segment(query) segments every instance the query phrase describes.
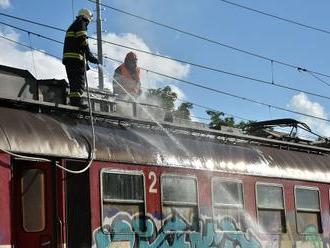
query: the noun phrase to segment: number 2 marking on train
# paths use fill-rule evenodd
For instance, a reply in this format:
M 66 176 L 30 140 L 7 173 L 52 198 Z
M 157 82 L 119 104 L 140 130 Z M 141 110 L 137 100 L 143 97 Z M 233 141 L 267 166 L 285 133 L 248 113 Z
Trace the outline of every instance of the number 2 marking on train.
M 149 188 L 149 193 L 157 193 L 157 188 L 155 187 L 157 178 L 156 173 L 154 171 L 150 171 L 148 175 L 148 179 L 151 180 L 152 180 L 152 181 Z

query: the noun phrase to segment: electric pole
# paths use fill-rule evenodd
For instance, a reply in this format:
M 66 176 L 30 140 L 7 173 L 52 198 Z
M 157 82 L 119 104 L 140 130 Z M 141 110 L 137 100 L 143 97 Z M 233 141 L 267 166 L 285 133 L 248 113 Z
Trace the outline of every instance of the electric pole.
M 102 65 L 103 67 L 103 60 L 102 41 L 102 24 L 100 6 L 100 1 L 102 0 L 96 0 L 96 20 L 97 38 L 97 48 L 98 60 L 101 66 Z M 103 68 L 98 67 L 99 89 L 103 90 L 104 86 L 104 79 L 103 72 Z

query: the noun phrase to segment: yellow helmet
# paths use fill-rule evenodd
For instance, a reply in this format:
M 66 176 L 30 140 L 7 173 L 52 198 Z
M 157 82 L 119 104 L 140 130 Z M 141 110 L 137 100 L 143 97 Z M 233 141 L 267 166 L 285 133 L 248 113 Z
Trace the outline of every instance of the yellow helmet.
M 79 10 L 78 15 L 79 16 L 81 16 L 85 18 L 90 22 L 91 22 L 93 17 L 93 14 L 89 9 L 83 8 Z

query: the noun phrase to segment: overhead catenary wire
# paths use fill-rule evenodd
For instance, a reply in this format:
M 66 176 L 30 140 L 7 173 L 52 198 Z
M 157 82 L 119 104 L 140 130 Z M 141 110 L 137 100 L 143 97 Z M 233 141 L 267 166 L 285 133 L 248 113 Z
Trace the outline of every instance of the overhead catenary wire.
M 91 164 L 93 159 L 94 159 L 95 145 L 95 134 L 93 129 L 93 140 L 94 138 L 93 144 L 94 142 L 93 147 L 93 152 L 91 156 L 91 160 L 88 166 L 82 170 L 78 171 L 73 171 L 75 172 L 69 171 L 72 173 L 81 173 L 88 169 L 89 165 Z M 93 114 L 90 114 L 91 116 L 91 121 L 93 124 L 92 115 Z M 30 43 L 30 47 L 32 48 L 32 46 Z M 89 101 L 89 105 L 90 107 L 90 103 Z M 89 96 L 88 97 L 89 99 Z
M 272 108 L 300 115 L 328 122 L 330 122 L 330 120 L 328 119 L 303 113 L 296 111 L 290 110 L 285 108 L 264 103 L 253 99 L 247 98 L 233 94 L 228 92 L 222 91 L 196 83 L 186 80 L 181 79 L 171 76 L 157 72 L 155 72 L 156 74 L 178 81 L 176 82 L 180 82 L 191 85 L 211 91 L 215 92 L 235 98 L 246 101 L 255 103 L 256 104 L 268 107 L 268 108 Z M 12 41 L 1 35 L 0 36 L 2 38 L 4 38 L 8 40 L 8 41 Z M 14 41 L 17 45 L 21 43 Z M 23 46 L 24 46 L 29 48 L 30 47 L 24 44 Z M 153 71 L 152 70 L 148 70 L 148 71 L 153 73 Z M 107 58 L 106 55 L 105 58 Z
M 63 44 L 63 42 L 49 37 L 47 36 L 42 35 L 42 34 L 31 31 L 27 29 L 21 28 L 11 24 L 5 23 L 7 22 L 0 21 L 0 24 L 16 29 L 27 33 L 30 34 L 34 35 L 40 38 L 46 39 L 47 40 L 52 41 L 59 44 Z
M 271 86 L 280 88 L 297 92 L 301 92 L 305 94 L 330 100 L 330 97 L 300 89 L 284 85 L 269 81 L 252 77 L 236 73 L 230 72 L 220 69 L 215 68 L 208 66 L 203 65 L 180 59 L 174 58 L 169 57 L 155 53 L 154 53 L 140 49 L 111 42 L 107 41 L 102 41 L 106 43 L 107 43 L 124 48 L 151 55 L 178 62 L 186 64 L 211 71 L 228 75 L 260 83 L 269 85 Z
M 41 53 L 57 59 L 61 60 L 62 58 L 55 55 L 49 53 L 43 50 L 35 48 L 30 46 L 17 41 L 4 36 L 1 34 L 0 33 L 0 38 L 4 39 L 12 43 L 14 43 L 21 46 L 25 47 L 29 49 L 31 49 L 31 48 L 35 51 L 37 51 Z
M 330 78 L 330 75 L 325 73 L 320 72 L 300 66 L 292 64 L 272 58 L 257 54 L 257 53 L 250 52 L 242 49 L 215 41 L 210 40 L 210 42 L 223 46 L 236 51 L 251 55 L 252 56 L 269 61 L 293 68 L 298 70 L 303 68 L 303 71 L 307 72 L 308 71 L 318 75 Z M 15 16 L 0 12 L 0 15 L 10 18 L 16 19 L 22 21 L 48 28 L 63 32 L 66 32 L 66 30 L 55 26 L 49 25 L 34 21 L 28 19 Z M 151 21 L 152 23 L 156 23 L 156 21 L 153 21 L 143 17 L 130 13 L 126 13 L 129 14 L 138 18 L 140 18 Z M 195 35 L 197 39 L 197 37 L 199 37 L 204 40 L 208 40 L 208 39 L 199 35 Z M 176 31 L 179 32 L 182 31 L 179 29 L 174 28 L 172 29 Z M 189 32 L 185 31 L 182 30 L 185 34 L 189 35 Z M 167 25 L 163 25 L 169 28 L 171 27 Z M 95 4 L 95 1 L 91 1 L 94 2 Z M 158 24 L 162 25 L 161 23 Z M 192 36 L 194 36 L 194 35 L 193 33 Z M 103 5 L 105 4 L 100 4 Z M 122 11 L 125 12 L 127 11 Z
M 190 101 L 177 97 L 176 100 L 177 100 L 184 103 L 190 103 L 194 106 L 207 110 L 210 110 L 216 112 L 221 112 L 228 116 L 240 119 L 242 120 L 251 121 L 251 120 L 235 115 L 231 114 L 221 111 L 217 110 L 214 108 L 209 107 Z M 190 116 L 193 117 L 197 119 L 206 120 L 210 120 L 210 118 L 200 117 L 192 115 Z M 141 87 L 142 89 L 147 90 L 152 90 L 152 88 L 142 87 Z M 141 69 L 143 70 L 142 67 Z M 166 109 L 165 107 L 164 109 Z
M 328 86 L 330 86 L 330 84 L 324 80 L 319 77 L 313 74 L 315 73 L 308 71 L 306 72 L 308 73 L 313 77 L 323 83 Z
M 181 102 L 190 103 L 195 106 L 201 108 L 208 110 L 214 111 L 216 112 L 220 112 L 219 110 L 217 110 L 214 108 L 209 107 L 199 104 L 198 104 L 178 97 L 175 99 Z M 251 121 L 252 120 L 235 115 L 221 111 L 221 112 L 225 114 L 225 115 L 229 116 L 243 120 L 247 121 Z M 210 122 L 210 118 L 207 118 L 198 116 L 190 115 L 192 117 L 203 120 L 209 120 Z M 147 91 L 149 90 L 153 90 L 153 88 L 142 87 L 141 85 L 141 88 Z M 172 109 L 164 107 L 159 107 L 160 109 L 167 110 L 172 110 Z M 148 72 L 148 69 L 143 68 L 139 67 L 140 69 L 145 71 Z M 120 60 L 117 60 L 113 59 L 113 61 L 120 62 Z M 112 78 L 109 74 L 105 74 L 111 78 Z M 92 71 L 97 72 L 96 70 L 92 69 L 91 69 Z M 139 103 L 141 102 L 136 102 Z M 107 59 L 109 59 L 108 57 Z
M 301 68 L 301 66 L 299 66 L 286 62 L 272 58 L 242 49 L 211 39 L 203 35 L 197 34 L 175 27 L 147 18 L 141 16 L 109 5 L 102 3 L 99 4 L 104 7 L 105 7 L 120 13 L 125 14 L 144 21 L 163 27 L 183 34 L 217 45 L 246 54 L 256 57 L 260 59 L 266 60 L 271 62 L 272 61 L 278 64 L 279 64 L 296 69 Z M 330 78 L 330 75 L 312 70 L 311 69 L 303 68 L 307 71 L 313 72 L 313 73 Z M 96 2 L 92 0 L 87 0 L 94 3 L 96 3 Z
M 242 117 L 241 117 L 237 115 L 235 115 L 221 111 L 214 109 L 216 108 L 212 108 L 193 102 L 189 101 L 179 98 L 177 98 L 178 101 L 191 103 L 192 105 L 203 109 L 212 111 L 217 112 L 221 112 L 226 115 L 231 117 L 247 121 L 252 121 L 246 118 Z M 204 118 L 209 120 L 211 119 L 209 118 Z
M 15 16 L 0 12 L 0 15 L 10 18 L 18 20 L 32 24 L 48 28 L 63 32 L 67 32 L 65 31 L 67 30 L 59 28 L 55 26 L 46 24 L 40 22 L 34 21 L 28 19 Z
M 248 80 L 259 83 L 265 84 L 274 87 L 276 87 L 300 93 L 301 92 L 312 96 L 330 100 L 330 97 L 316 93 L 297 88 L 291 87 L 286 85 L 275 83 L 272 77 L 272 81 L 269 81 L 248 76 L 219 69 L 208 66 L 203 65 L 180 59 L 170 57 L 155 53 L 132 47 L 104 40 L 102 42 L 106 43 L 120 47 L 136 51 L 151 55 L 178 62 L 188 64 L 192 66 L 219 73 Z M 16 26 L 2 22 L 0 20 L 0 24 L 8 26 L 37 36 L 37 37 L 52 41 L 63 45 L 63 42 L 46 36 L 38 33 L 32 32 L 26 29 L 20 28 Z M 299 68 L 300 71 L 306 71 L 305 69 Z
M 61 58 L 59 57 L 46 52 L 46 51 L 41 50 L 37 49 L 25 44 L 16 41 L 1 35 L 0 33 L 0 38 L 2 38 L 6 40 L 16 44 L 27 48 L 30 49 L 32 48 L 34 50 L 44 54 L 55 58 L 61 60 Z M 226 114 L 231 116 L 236 117 L 243 120 L 249 120 L 238 116 L 236 116 L 231 114 L 225 113 Z M 191 116 L 200 119 L 208 119 L 206 118 L 198 117 L 194 116 Z M 203 108 L 212 110 L 212 108 L 204 107 Z M 195 103 L 193 104 L 200 107 L 202 106 Z M 218 111 L 216 110 L 214 109 L 214 111 Z M 118 59 L 117 61 L 119 61 Z M 146 70 L 145 68 L 144 70 Z
M 195 106 L 206 110 L 210 110 L 215 112 L 219 112 L 220 111 L 213 108 L 208 107 L 194 102 L 188 101 L 191 103 Z M 228 116 L 239 119 L 246 121 L 252 121 L 248 119 L 237 115 L 235 115 L 221 111 L 223 113 Z M 178 99 L 180 101 L 184 101 L 179 99 Z
M 271 14 L 264 11 L 262 11 L 246 6 L 236 3 L 226 0 L 217 0 L 226 3 L 230 5 L 234 6 L 257 13 L 263 15 L 280 20 L 285 22 L 309 29 L 327 34 L 330 34 L 330 31 L 328 30 L 313 26 L 309 25 L 293 20 L 287 18 L 281 17 L 277 15 Z
M 277 106 L 259 101 L 249 98 L 248 98 L 233 94 L 229 92 L 219 90 L 209 87 L 202 85 L 206 83 L 202 83 L 200 82 L 198 83 L 182 79 L 168 75 L 161 73 L 148 69 L 149 72 L 154 73 L 158 75 L 166 77 L 170 79 L 190 85 L 207 90 L 238 99 L 254 103 L 260 105 L 275 109 L 280 110 L 291 113 L 313 118 L 324 121 L 329 122 L 330 122 L 330 120 L 325 118 L 320 117 L 307 114 Z M 111 59 L 107 56 L 104 56 L 105 59 Z M 148 70 L 146 69 L 141 67 L 139 68 L 143 69 Z

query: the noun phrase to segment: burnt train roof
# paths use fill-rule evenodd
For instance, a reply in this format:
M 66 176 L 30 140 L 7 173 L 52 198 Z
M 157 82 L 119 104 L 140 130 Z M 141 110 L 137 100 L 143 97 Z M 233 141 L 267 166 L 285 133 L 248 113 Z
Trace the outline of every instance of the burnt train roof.
M 130 125 L 125 121 L 114 118 L 101 118 L 96 115 L 95 127 L 96 139 L 96 160 L 165 166 L 184 167 L 207 170 L 285 178 L 330 182 L 329 158 L 330 150 L 325 148 L 320 148 L 295 144 L 288 145 L 289 142 L 269 141 L 268 145 L 261 138 L 246 136 L 242 137 L 215 131 L 205 132 L 191 129 L 187 131 L 173 125 L 165 124 L 168 133 L 145 122 Z M 19 153 L 60 158 L 68 158 L 89 159 L 91 146 L 91 133 L 90 122 L 87 115 L 82 114 L 77 111 L 55 111 L 46 113 L 9 107 L 0 107 L 0 145 L 1 149 Z

